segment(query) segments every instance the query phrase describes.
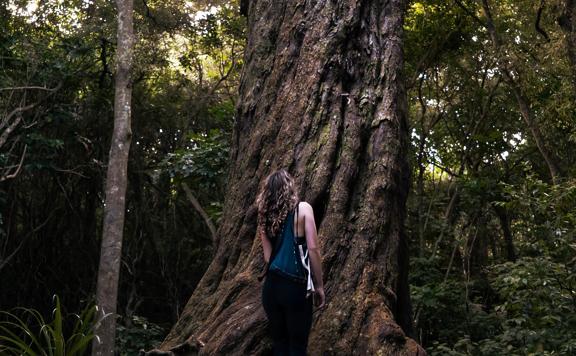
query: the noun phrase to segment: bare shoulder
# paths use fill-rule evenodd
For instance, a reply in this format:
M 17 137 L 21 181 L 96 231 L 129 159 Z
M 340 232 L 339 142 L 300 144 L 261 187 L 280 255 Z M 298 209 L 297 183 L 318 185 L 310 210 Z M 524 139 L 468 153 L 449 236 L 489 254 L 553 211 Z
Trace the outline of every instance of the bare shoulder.
M 313 209 L 311 205 L 307 202 L 303 201 L 299 203 L 299 208 L 301 212 L 305 215 L 310 215 L 310 213 L 313 217 Z

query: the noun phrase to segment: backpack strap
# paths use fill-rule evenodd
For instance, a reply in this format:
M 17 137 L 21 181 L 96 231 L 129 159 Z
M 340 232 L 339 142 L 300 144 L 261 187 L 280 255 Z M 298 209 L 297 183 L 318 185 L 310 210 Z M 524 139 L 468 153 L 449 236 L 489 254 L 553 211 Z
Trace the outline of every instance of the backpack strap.
M 313 284 L 311 265 L 310 267 L 309 253 L 307 249 L 305 253 L 302 246 L 303 245 L 297 244 L 300 259 L 302 267 L 304 268 L 306 272 L 307 292 L 306 297 L 310 296 L 315 291 L 314 282 Z M 295 240 L 298 236 L 298 212 L 299 202 L 296 207 L 296 231 L 294 235 Z M 305 233 L 304 236 L 305 239 Z
M 294 234 L 294 235 L 295 240 L 298 236 L 299 229 L 298 228 L 299 212 L 298 207 L 299 209 L 299 201 L 296 206 L 296 217 L 295 215 L 296 223 L 296 230 Z
M 275 243 L 268 262 L 264 266 L 261 274 L 257 277 L 258 281 L 262 281 L 267 274 L 269 270 L 269 268 L 277 253 L 280 248 L 283 238 L 283 231 L 276 239 Z M 299 201 L 296 206 L 295 212 L 296 226 L 296 230 L 293 235 L 295 243 L 298 233 L 298 225 L 299 205 Z M 294 224 L 292 221 L 291 227 L 293 230 Z M 266 238 L 269 239 L 267 235 L 266 234 Z

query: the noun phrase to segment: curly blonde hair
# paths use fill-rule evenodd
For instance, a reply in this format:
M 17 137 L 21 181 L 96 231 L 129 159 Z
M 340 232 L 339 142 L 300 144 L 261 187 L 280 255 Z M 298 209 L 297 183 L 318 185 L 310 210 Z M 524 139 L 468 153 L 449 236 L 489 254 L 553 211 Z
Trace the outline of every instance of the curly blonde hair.
M 288 172 L 284 169 L 280 169 L 270 174 L 266 179 L 263 187 L 257 198 L 258 212 L 258 228 L 266 234 L 267 238 L 271 240 L 275 238 L 282 228 L 282 223 L 291 211 L 295 208 L 298 201 L 297 193 L 294 184 L 294 180 Z

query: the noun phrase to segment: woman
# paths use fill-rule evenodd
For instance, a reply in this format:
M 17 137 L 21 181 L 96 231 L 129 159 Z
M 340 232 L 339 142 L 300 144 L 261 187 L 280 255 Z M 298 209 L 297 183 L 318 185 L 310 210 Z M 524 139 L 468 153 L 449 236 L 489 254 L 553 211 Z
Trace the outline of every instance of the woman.
M 267 271 L 262 293 L 263 304 L 269 323 L 269 327 L 274 344 L 274 355 L 306 355 L 307 342 L 312 320 L 313 301 L 309 292 L 313 291 L 318 307 L 324 307 L 325 297 L 322 275 L 321 258 L 313 210 L 310 204 L 298 201 L 293 179 L 285 170 L 281 169 L 269 175 L 258 197 L 258 232 L 261 238 Z M 310 271 L 314 284 L 311 289 L 307 283 Z M 300 252 L 299 245 L 303 248 Z

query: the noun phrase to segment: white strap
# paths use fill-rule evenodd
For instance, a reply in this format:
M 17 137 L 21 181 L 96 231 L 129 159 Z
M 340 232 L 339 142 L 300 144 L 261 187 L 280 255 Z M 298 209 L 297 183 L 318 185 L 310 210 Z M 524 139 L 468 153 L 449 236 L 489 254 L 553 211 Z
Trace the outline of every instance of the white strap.
M 302 265 L 307 272 L 307 297 L 315 291 L 314 284 L 313 285 L 312 275 L 310 267 L 310 264 L 308 256 L 308 249 L 305 254 L 304 254 L 302 245 L 298 245 L 299 252 Z M 296 230 L 294 234 L 295 237 L 298 236 L 299 231 L 298 230 L 298 224 L 299 214 L 298 210 L 299 206 L 299 201 L 296 207 Z
M 302 264 L 302 266 L 306 269 L 307 273 L 307 297 L 312 293 L 315 291 L 314 284 L 313 285 L 312 275 L 310 267 L 310 263 L 308 257 L 308 252 L 307 250 L 305 254 L 303 251 L 302 245 L 298 245 L 298 247 Z

